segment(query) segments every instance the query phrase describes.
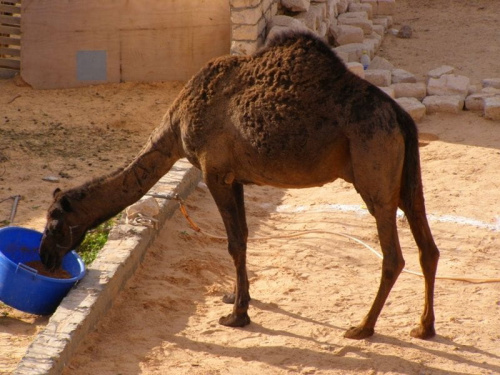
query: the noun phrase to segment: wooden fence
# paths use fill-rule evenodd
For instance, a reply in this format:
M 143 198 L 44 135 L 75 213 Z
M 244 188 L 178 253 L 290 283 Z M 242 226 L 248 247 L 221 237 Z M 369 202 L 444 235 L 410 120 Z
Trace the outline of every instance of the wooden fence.
M 9 75 L 13 75 L 20 71 L 21 39 L 21 0 L 0 0 L 0 76 Z

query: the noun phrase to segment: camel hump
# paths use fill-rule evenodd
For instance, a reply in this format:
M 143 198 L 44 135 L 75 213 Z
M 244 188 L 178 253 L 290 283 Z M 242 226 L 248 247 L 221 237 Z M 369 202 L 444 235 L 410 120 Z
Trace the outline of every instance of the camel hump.
M 263 49 L 270 48 L 281 47 L 286 46 L 293 45 L 298 42 L 308 42 L 317 43 L 318 46 L 324 46 L 327 50 L 331 50 L 329 46 L 320 38 L 312 32 L 307 30 L 292 30 L 292 29 L 280 33 L 276 33 L 273 37 L 266 42 L 266 47 Z
M 319 62 L 326 61 L 334 67 L 342 71 L 346 71 L 347 69 L 341 59 L 335 53 L 331 47 L 323 40 L 311 32 L 306 30 L 290 30 L 275 35 L 267 42 L 265 46 L 254 55 L 257 57 L 264 55 L 268 55 L 269 52 L 277 54 L 283 58 L 287 58 L 287 55 L 297 56 L 297 54 L 305 54 L 311 62 L 315 61 Z

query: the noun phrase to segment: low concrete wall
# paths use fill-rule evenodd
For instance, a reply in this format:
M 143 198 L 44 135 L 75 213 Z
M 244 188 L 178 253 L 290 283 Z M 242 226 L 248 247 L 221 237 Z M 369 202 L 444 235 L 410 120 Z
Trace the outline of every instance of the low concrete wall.
M 120 224 L 114 227 L 106 244 L 94 262 L 88 267 L 86 276 L 82 280 L 64 299 L 50 319 L 44 330 L 37 335 L 13 374 L 18 375 L 57 375 L 62 373 L 64 367 L 86 335 L 94 329 L 99 320 L 111 307 L 115 298 L 140 264 L 148 248 L 154 240 L 159 231 L 151 228 Z M 174 166 L 148 193 L 170 196 L 178 195 L 184 199 L 195 188 L 201 177 L 201 172 L 185 160 L 180 160 Z M 166 220 L 171 217 L 178 207 L 178 201 L 159 199 L 160 213 L 158 218 L 158 227 L 161 228 Z

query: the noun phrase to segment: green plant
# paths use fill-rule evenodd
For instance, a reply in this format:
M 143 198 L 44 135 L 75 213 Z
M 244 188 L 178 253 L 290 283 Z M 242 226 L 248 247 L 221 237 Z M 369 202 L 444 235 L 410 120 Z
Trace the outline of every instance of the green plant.
M 8 306 L 6 305 L 2 302 L 0 302 L 0 315 L 5 318 L 9 316 Z
M 99 251 L 100 251 L 107 241 L 109 233 L 111 229 L 114 224 L 114 219 L 111 219 L 88 231 L 84 240 L 76 250 L 86 265 L 89 265 L 96 258 Z

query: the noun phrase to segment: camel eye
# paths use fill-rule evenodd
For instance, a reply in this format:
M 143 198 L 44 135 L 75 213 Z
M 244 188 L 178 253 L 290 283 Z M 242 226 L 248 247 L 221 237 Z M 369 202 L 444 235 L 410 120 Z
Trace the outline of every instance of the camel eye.
M 63 211 L 60 209 L 54 209 L 50 215 L 52 219 L 57 219 L 55 220 L 61 219 L 63 215 Z

